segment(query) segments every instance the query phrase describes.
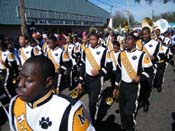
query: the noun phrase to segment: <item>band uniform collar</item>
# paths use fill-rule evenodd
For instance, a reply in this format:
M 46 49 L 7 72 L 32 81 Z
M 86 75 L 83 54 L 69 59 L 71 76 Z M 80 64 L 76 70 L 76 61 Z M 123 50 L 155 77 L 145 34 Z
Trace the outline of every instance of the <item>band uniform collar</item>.
M 45 103 L 49 100 L 50 100 L 50 99 L 52 95 L 52 90 L 50 90 L 46 95 L 32 103 L 28 103 L 28 104 L 31 108 L 35 108 L 39 106 L 40 105 L 41 105 Z
M 127 50 L 127 52 L 131 53 L 136 51 L 136 47 L 131 50 Z

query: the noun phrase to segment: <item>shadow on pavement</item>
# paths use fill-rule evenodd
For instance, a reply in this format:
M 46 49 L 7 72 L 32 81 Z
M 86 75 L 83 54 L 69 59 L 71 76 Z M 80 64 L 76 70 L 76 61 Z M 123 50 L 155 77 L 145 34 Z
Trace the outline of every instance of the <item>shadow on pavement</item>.
M 108 116 L 106 120 L 104 121 L 102 121 L 103 119 L 106 115 L 108 110 L 111 106 L 111 105 L 106 104 L 105 99 L 110 96 L 111 98 L 112 96 L 112 90 L 114 90 L 110 87 L 108 87 L 103 91 L 102 96 L 102 97 L 99 110 L 97 120 L 97 124 L 95 125 L 96 131 L 120 131 L 121 129 L 120 125 L 117 123 L 115 123 L 115 115 L 112 115 Z
M 96 130 L 97 131 L 120 131 L 121 129 L 120 125 L 119 124 L 114 122 L 115 120 L 115 116 L 114 115 L 110 115 L 106 120 L 106 121 L 97 122 L 99 123 L 95 126 Z

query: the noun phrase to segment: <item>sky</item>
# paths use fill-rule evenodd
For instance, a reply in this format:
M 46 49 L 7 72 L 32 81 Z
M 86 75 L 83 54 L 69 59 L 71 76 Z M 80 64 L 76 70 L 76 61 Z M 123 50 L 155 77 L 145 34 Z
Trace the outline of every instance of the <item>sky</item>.
M 136 3 L 135 0 L 88 0 L 91 2 L 108 11 L 109 12 L 111 12 L 111 8 L 110 4 L 111 5 L 115 6 L 112 9 L 112 14 L 114 15 L 116 11 L 120 11 L 121 12 L 126 16 L 127 16 L 127 9 L 133 15 L 136 21 L 140 22 L 146 17 L 152 18 L 153 15 L 153 17 L 159 15 L 163 13 L 170 12 L 175 12 L 175 3 L 171 2 L 169 2 L 165 4 L 159 0 L 153 0 L 153 2 L 150 6 L 147 2 L 144 1 L 146 0 L 141 0 L 141 2 L 140 3 Z

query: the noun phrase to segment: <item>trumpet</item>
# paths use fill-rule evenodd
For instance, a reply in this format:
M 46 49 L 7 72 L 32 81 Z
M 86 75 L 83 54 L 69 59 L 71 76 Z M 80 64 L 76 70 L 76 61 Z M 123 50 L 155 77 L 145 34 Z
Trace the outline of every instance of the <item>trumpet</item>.
M 113 104 L 114 100 L 114 98 L 112 97 L 107 97 L 105 100 L 105 102 L 106 104 L 111 106 Z
M 16 84 L 17 82 L 16 78 L 13 78 L 12 81 L 13 84 Z
M 76 90 L 73 90 L 70 95 L 71 97 L 71 98 L 75 99 L 78 98 L 79 94 L 80 93 Z
M 75 88 L 69 95 L 72 99 L 76 99 L 80 97 L 85 93 L 85 89 L 83 87 L 82 91 L 77 90 L 77 88 Z
M 105 102 L 107 105 L 111 106 L 113 104 L 114 100 L 118 100 L 119 92 L 117 92 L 114 96 L 110 96 L 106 97 Z

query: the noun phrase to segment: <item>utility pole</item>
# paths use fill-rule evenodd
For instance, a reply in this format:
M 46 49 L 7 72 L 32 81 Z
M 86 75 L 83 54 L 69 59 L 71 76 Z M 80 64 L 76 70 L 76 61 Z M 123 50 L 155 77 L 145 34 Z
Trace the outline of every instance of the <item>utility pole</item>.
M 112 14 L 113 8 L 115 6 L 112 5 L 110 6 L 111 10 L 110 15 L 112 18 Z
M 127 10 L 126 10 L 128 17 L 128 30 L 130 27 L 130 18 L 129 5 L 129 0 L 125 1 L 127 2 Z
M 152 10 L 152 20 L 154 20 L 154 10 Z
M 25 11 L 24 0 L 19 0 L 20 13 L 21 21 L 21 34 L 24 35 L 25 33 L 26 26 L 25 17 Z

